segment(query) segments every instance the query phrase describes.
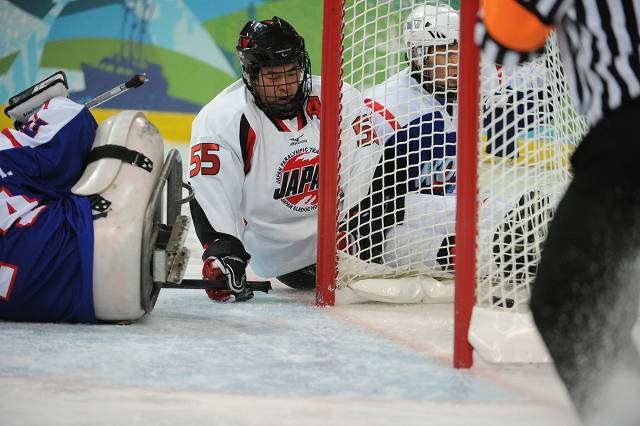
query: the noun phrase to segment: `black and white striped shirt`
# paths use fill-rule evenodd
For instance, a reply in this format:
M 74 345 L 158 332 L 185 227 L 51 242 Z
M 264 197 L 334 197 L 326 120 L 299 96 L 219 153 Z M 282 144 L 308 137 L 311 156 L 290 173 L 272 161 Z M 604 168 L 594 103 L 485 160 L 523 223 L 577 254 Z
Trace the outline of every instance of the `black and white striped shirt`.
M 640 0 L 517 0 L 518 3 L 538 17 L 541 22 L 555 27 L 557 34 L 560 53 L 576 107 L 585 116 L 592 127 L 609 111 L 614 111 L 626 102 L 640 96 Z M 510 52 L 491 38 L 481 20 L 476 28 L 476 43 L 480 46 L 484 58 L 490 61 L 514 66 L 518 61 L 531 59 L 536 53 Z

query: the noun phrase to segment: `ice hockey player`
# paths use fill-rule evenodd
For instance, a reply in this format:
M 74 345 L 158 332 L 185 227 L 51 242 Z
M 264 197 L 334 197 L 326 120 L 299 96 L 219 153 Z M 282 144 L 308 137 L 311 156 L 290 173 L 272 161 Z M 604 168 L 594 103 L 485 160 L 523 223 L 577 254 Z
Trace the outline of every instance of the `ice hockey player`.
M 527 60 L 541 51 L 548 34 L 555 28 L 559 42 L 560 53 L 576 107 L 587 119 L 590 130 L 572 156 L 573 179 L 558 207 L 550 228 L 532 291 L 531 304 L 534 319 L 581 418 L 588 425 L 640 425 L 640 359 L 632 331 L 637 322 L 640 287 L 638 283 L 638 251 L 640 247 L 640 183 L 636 172 L 640 149 L 637 138 L 637 121 L 640 116 L 640 63 L 638 57 L 640 34 L 640 0 L 604 2 L 564 1 L 485 0 L 482 12 L 483 22 L 476 29 L 476 39 L 485 54 L 497 63 L 511 64 L 519 60 Z
M 460 22 L 459 12 L 451 7 L 444 5 L 421 5 L 414 8 L 405 20 L 404 37 L 408 66 L 365 93 L 365 102 L 371 111 L 375 130 L 384 144 L 375 174 L 370 195 L 359 206 L 361 212 L 371 211 L 372 225 L 368 229 L 362 226 L 355 233 L 360 244 L 361 258 L 404 267 L 414 263 L 418 268 L 434 271 L 452 271 L 454 266 L 455 240 L 455 204 L 456 178 L 458 45 Z M 495 228 L 485 230 L 482 235 L 500 244 L 499 234 L 507 225 L 513 234 L 513 220 L 523 205 L 534 203 L 539 194 L 515 194 L 513 199 L 495 200 L 499 218 Z M 497 121 L 508 113 L 494 108 L 486 116 Z M 511 155 L 513 151 L 505 146 L 497 146 L 493 149 L 503 155 Z M 522 122 L 509 128 L 506 134 L 529 124 Z M 506 92 L 521 98 L 524 94 L 511 90 Z M 497 73 L 488 75 L 497 80 Z M 523 253 L 535 257 L 533 252 Z M 503 75 L 512 75 L 504 70 Z M 524 116 L 533 116 L 519 111 Z
M 5 113 L 16 122 L 16 129 L 4 129 L 0 134 L 0 288 L 0 319 L 21 321 L 93 323 L 97 320 L 132 321 L 143 315 L 140 298 L 140 252 L 123 252 L 118 245 L 123 237 L 131 247 L 131 235 L 142 235 L 140 211 L 144 210 L 159 169 L 163 158 L 162 140 L 150 124 L 136 115 L 124 116 L 124 127 L 109 119 L 100 129 L 87 107 L 67 99 L 68 89 L 64 72 L 59 72 L 10 99 Z M 100 135 L 119 146 L 114 149 L 122 155 L 92 149 L 97 140 L 105 140 Z M 140 126 L 132 134 L 142 135 L 143 143 L 126 136 L 133 127 L 132 121 L 138 120 Z M 112 185 L 123 188 L 134 181 L 137 191 L 111 189 Z M 124 133 L 122 138 L 117 138 L 109 131 L 115 128 Z M 131 154 L 126 168 L 112 159 L 124 160 Z M 96 187 L 97 181 L 104 187 L 94 192 L 82 193 Z M 100 274 L 96 272 L 113 269 L 114 264 L 119 271 Z M 97 194 L 108 195 L 108 199 Z
M 276 16 L 266 21 L 248 21 L 240 33 L 237 50 L 242 69 L 242 79 L 229 86 L 204 107 L 195 119 L 192 128 L 190 178 L 197 198 L 191 202 L 191 211 L 197 235 L 204 248 L 203 278 L 215 279 L 226 275 L 229 291 L 208 291 L 209 298 L 220 301 L 244 301 L 252 298 L 253 293 L 246 285 L 246 269 L 250 259 L 253 272 L 265 278 L 277 277 L 283 283 L 294 288 L 311 288 L 315 286 L 315 272 L 317 233 L 320 100 L 321 79 L 311 75 L 311 67 L 303 38 L 283 19 Z M 342 132 L 363 132 L 359 149 L 366 150 L 376 140 L 370 126 L 345 124 Z M 360 102 L 350 102 L 364 111 L 360 94 L 346 84 L 343 90 L 343 100 L 359 97 Z
M 26 107 L 25 117 L 21 118 L 18 130 L 4 129 L 0 137 L 0 267 L 0 318 L 14 320 L 96 322 L 92 292 L 93 236 L 91 205 L 89 198 L 76 196 L 70 192 L 84 170 L 84 159 L 91 149 L 95 137 L 97 124 L 88 109 L 65 98 L 67 82 L 54 76 L 52 81 L 43 83 L 52 86 L 48 89 L 61 95 L 47 99 L 28 99 L 10 110 Z
M 421 5 L 415 8 L 405 20 L 404 37 L 408 66 L 382 83 L 365 93 L 365 102 L 372 112 L 372 121 L 384 147 L 374 178 L 370 197 L 360 207 L 360 211 L 367 211 L 367 203 L 371 203 L 373 222 L 370 240 L 360 238 L 360 249 L 371 247 L 364 257 L 380 261 L 381 252 L 385 251 L 384 262 L 394 262 L 398 260 L 395 248 L 383 246 L 385 228 L 387 240 L 392 241 L 398 230 L 394 225 L 401 223 L 411 228 L 411 218 L 405 214 L 408 209 L 439 211 L 439 218 L 430 227 L 433 235 L 422 235 L 420 252 L 434 254 L 422 260 L 432 267 L 441 266 L 445 269 L 451 269 L 455 221 L 455 197 L 447 197 L 454 194 L 456 177 L 457 79 L 459 16 L 457 11 L 448 6 Z M 387 213 L 379 220 L 383 198 L 387 200 L 383 208 Z

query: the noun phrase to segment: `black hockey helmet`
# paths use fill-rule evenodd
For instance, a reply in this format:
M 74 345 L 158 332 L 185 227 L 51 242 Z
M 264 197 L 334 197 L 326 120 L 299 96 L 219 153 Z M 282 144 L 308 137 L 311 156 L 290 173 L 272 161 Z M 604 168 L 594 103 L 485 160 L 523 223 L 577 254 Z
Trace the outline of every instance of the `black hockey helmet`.
M 289 23 L 275 15 L 272 19 L 261 21 L 248 21 L 241 31 L 236 49 L 241 64 L 243 80 L 255 99 L 256 105 L 267 114 L 279 118 L 292 118 L 304 105 L 311 91 L 311 67 L 304 40 Z M 274 67 L 296 63 L 300 71 L 298 80 L 297 91 L 291 100 L 285 104 L 281 104 L 263 99 L 256 91 L 256 85 L 261 67 Z

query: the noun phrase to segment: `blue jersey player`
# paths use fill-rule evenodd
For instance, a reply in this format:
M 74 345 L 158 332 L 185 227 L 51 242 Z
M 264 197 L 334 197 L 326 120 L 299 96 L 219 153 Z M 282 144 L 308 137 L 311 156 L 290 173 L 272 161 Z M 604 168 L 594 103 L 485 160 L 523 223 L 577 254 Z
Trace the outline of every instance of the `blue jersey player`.
M 71 188 L 84 171 L 84 159 L 91 149 L 98 125 L 87 108 L 62 96 L 56 96 L 41 104 L 17 129 L 3 129 L 0 135 L 0 318 L 24 321 L 64 321 L 92 323 L 96 321 L 93 304 L 93 230 L 91 206 L 88 198 L 71 194 Z
M 451 268 L 450 252 L 446 252 L 436 264 L 436 255 L 440 246 L 449 247 L 454 233 L 456 176 L 457 84 L 457 68 L 459 21 L 459 13 L 448 6 L 421 5 L 415 8 L 406 20 L 404 33 L 408 66 L 382 83 L 365 92 L 365 103 L 369 108 L 376 133 L 385 146 L 380 150 L 369 196 L 358 205 L 359 215 L 350 214 L 361 221 L 356 233 L 359 242 L 360 258 L 380 263 L 398 263 L 411 258 L 402 254 L 402 259 L 396 257 L 402 247 L 391 247 L 387 244 L 397 241 L 392 235 L 398 226 L 425 228 L 424 224 L 413 224 L 409 210 L 419 212 L 420 220 L 433 219 L 428 226 L 432 235 L 421 232 L 423 240 L 420 244 L 429 248 L 420 252 L 434 254 L 421 262 L 433 267 Z M 438 213 L 437 217 L 423 213 L 435 206 Z
M 358 206 L 359 214 L 350 213 L 357 232 L 352 232 L 358 240 L 361 259 L 398 267 L 446 273 L 453 271 L 455 254 L 457 117 L 459 12 L 447 5 L 418 5 L 405 20 L 404 33 L 408 66 L 365 93 L 365 103 L 369 108 L 376 133 L 385 145 L 380 151 L 369 194 Z M 507 215 L 521 195 L 515 193 L 512 199 L 494 194 L 484 194 L 496 204 L 496 216 L 507 222 Z M 497 108 L 484 112 L 483 119 L 514 119 L 516 114 L 529 117 L 522 106 L 516 111 L 507 111 Z M 494 145 L 488 148 L 488 152 L 504 157 L 517 155 L 513 146 L 493 136 Z M 509 137 L 514 131 L 538 124 L 521 119 L 516 125 L 501 133 Z M 533 94 L 506 90 L 513 99 L 522 99 L 526 94 L 531 100 L 525 108 L 533 108 Z M 494 230 L 490 226 L 481 232 L 492 239 Z
M 155 214 L 164 214 L 154 194 L 161 193 L 164 147 L 160 134 L 141 112 L 123 111 L 108 118 L 99 127 L 87 108 L 68 99 L 65 73 L 59 72 L 10 99 L 5 113 L 16 121 L 16 129 L 3 129 L 0 136 L 0 319 L 24 321 L 59 322 L 134 321 L 153 309 L 160 288 L 151 282 L 150 268 L 143 267 L 154 233 L 149 225 L 148 208 L 155 206 Z M 124 87 L 137 87 L 144 76 L 135 76 Z M 181 265 L 174 262 L 171 271 L 177 277 Z M 176 233 L 185 232 L 184 226 L 177 226 Z

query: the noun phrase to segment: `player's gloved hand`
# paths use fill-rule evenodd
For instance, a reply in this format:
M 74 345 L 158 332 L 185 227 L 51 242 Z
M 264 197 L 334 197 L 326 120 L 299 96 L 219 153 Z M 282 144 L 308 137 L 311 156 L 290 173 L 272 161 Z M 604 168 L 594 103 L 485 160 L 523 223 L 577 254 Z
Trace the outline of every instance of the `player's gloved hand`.
M 352 255 L 357 256 L 362 260 L 378 263 L 382 262 L 382 253 L 383 237 L 382 218 L 378 219 L 372 219 L 369 212 L 360 212 L 353 210 L 350 218 L 338 225 L 337 244 L 337 248 Z
M 339 225 L 337 235 L 337 249 L 348 254 L 353 255 L 357 254 L 357 242 L 353 236 L 353 235 L 346 231 L 346 226 Z
M 253 296 L 253 290 L 247 286 L 245 268 L 246 270 L 247 263 L 239 257 L 231 256 L 227 256 L 219 258 L 210 256 L 205 260 L 202 271 L 203 279 L 208 280 L 216 280 L 226 278 L 227 285 L 227 289 L 221 290 L 205 290 L 210 299 L 220 302 L 237 302 L 250 300 Z

